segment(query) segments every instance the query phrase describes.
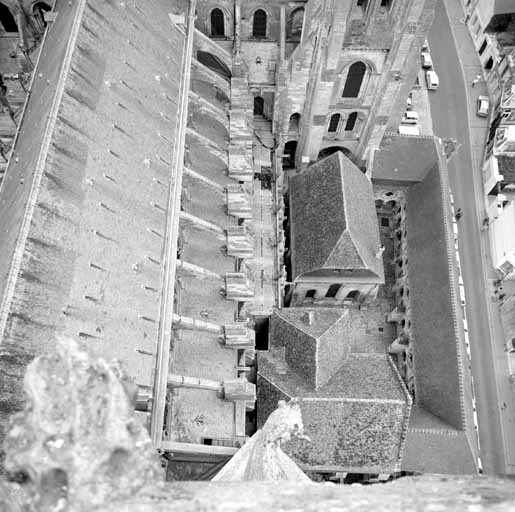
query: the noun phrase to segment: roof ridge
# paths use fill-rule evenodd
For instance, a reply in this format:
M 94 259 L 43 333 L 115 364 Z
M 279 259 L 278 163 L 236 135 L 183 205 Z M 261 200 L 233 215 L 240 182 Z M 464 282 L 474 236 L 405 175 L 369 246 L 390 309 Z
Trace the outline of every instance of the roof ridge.
M 256 373 L 262 378 L 268 382 L 279 390 L 290 399 L 290 400 L 294 398 L 291 394 L 280 387 L 277 383 L 273 381 L 269 378 L 265 376 L 259 371 Z
M 327 332 L 327 330 L 335 325 L 335 323 L 345 316 L 345 312 L 346 312 L 345 308 L 315 308 L 295 307 L 293 308 L 282 308 L 274 311 L 276 313 L 285 309 L 294 310 L 307 310 L 309 313 L 309 310 L 326 309 L 333 310 L 342 309 L 343 311 L 341 315 L 328 327 L 318 336 L 309 333 L 288 319 L 283 316 L 278 314 L 279 317 L 288 324 L 299 331 L 305 334 L 311 338 L 317 340 Z
M 463 430 L 454 429 L 450 428 L 448 429 L 428 427 L 409 427 L 407 432 L 417 433 L 437 435 L 448 436 L 452 436 L 456 437 L 462 434 L 466 436 L 466 432 Z

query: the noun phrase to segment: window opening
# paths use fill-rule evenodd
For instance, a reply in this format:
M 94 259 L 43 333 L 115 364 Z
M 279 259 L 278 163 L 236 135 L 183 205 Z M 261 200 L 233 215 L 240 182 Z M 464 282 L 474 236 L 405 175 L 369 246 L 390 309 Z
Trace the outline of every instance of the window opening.
M 340 284 L 331 284 L 329 288 L 325 296 L 325 297 L 330 298 L 335 298 L 342 285 Z
M 354 129 L 357 118 L 357 112 L 352 112 L 348 117 L 345 127 L 345 131 L 351 131 Z
M 221 9 L 216 8 L 211 11 L 211 37 L 225 37 L 224 22 L 224 15 Z
M 265 38 L 266 34 L 267 16 L 265 10 L 259 9 L 255 11 L 253 18 L 253 29 L 252 33 L 253 37 L 258 38 Z
M 331 116 L 328 129 L 328 132 L 333 133 L 337 131 L 340 120 L 340 114 L 336 113 Z
M 342 95 L 342 97 L 357 97 L 359 94 L 364 76 L 366 69 L 365 63 L 359 61 L 352 64 L 349 69 L 347 76 L 346 81 Z

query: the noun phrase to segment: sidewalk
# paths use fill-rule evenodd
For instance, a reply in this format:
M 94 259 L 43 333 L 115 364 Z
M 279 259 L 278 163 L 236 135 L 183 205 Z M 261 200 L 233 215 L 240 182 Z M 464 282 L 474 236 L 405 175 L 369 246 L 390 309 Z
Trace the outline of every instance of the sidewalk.
M 482 165 L 488 126 L 487 119 L 476 117 L 476 100 L 479 95 L 488 95 L 486 84 L 483 79 L 472 88 L 472 82 L 477 74 L 483 75 L 482 68 L 467 26 L 463 23 L 464 13 L 460 4 L 454 0 L 443 0 L 448 15 L 460 62 L 466 86 L 472 164 L 472 177 L 474 184 L 475 201 L 478 206 L 478 229 L 485 214 L 485 204 L 482 177 Z M 488 232 L 481 230 L 481 241 L 483 270 L 487 287 L 485 291 L 487 298 L 490 334 L 490 339 L 494 360 L 495 376 L 502 433 L 507 474 L 515 474 L 515 397 L 508 380 L 509 371 L 507 355 L 504 349 L 504 335 L 501 324 L 498 303 L 492 301 L 492 292 L 490 284 L 495 277 L 490 252 L 490 246 Z

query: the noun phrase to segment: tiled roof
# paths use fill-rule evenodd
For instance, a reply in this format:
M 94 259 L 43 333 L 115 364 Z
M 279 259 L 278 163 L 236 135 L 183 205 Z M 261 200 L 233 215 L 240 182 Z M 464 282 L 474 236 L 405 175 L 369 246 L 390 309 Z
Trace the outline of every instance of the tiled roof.
M 383 261 L 375 256 L 380 246 L 379 233 L 371 183 L 365 175 L 347 158 L 340 151 L 309 167 L 307 171 L 292 178 L 290 182 L 292 269 L 294 278 L 306 273 L 325 268 L 365 270 L 369 277 L 380 282 L 384 282 Z
M 408 429 L 403 452 L 401 467 L 403 471 L 427 473 L 454 474 L 477 474 L 477 467 L 465 432 L 457 430 L 452 431 L 438 430 L 429 430 L 425 431 Z
M 304 379 L 281 360 L 281 355 L 272 353 L 260 353 L 258 357 L 258 410 L 263 409 L 271 410 L 278 396 L 298 397 L 300 403 L 305 431 L 312 442 L 297 440 L 283 444 L 283 450 L 304 468 L 359 472 L 391 472 L 399 469 L 400 443 L 408 406 L 398 374 L 394 371 L 387 355 L 383 354 L 350 354 L 326 385 L 315 391 Z M 257 421 L 262 422 L 266 418 L 260 417 Z
M 512 157 L 499 155 L 497 156 L 498 168 L 500 174 L 503 175 L 503 184 L 515 184 L 515 157 Z
M 423 182 L 410 187 L 407 196 L 407 226 L 408 271 L 412 322 L 412 328 L 417 402 L 456 428 L 463 428 L 461 388 L 463 384 L 460 374 L 460 356 L 458 352 L 457 303 L 455 275 L 452 271 L 454 259 L 453 247 L 450 247 L 447 233 L 452 231 L 450 224 L 450 212 L 443 209 L 445 203 L 438 169 L 434 169 L 426 177 Z
M 417 182 L 423 180 L 430 168 L 435 165 L 438 157 L 435 142 L 433 138 L 423 138 L 405 137 L 398 135 L 389 133 L 384 136 L 381 142 L 379 149 L 374 156 L 372 174 L 372 181 Z
M 337 384 L 336 378 L 340 373 L 340 368 L 350 353 L 365 352 L 364 347 L 372 346 L 377 339 L 377 332 L 368 332 L 366 313 L 357 309 L 321 308 L 286 308 L 275 312 L 271 318 L 270 327 L 270 337 L 273 341 L 274 346 L 281 345 L 285 346 L 285 359 L 294 374 L 302 375 L 303 394 L 310 388 L 320 390 L 331 379 Z M 352 375 L 352 369 L 348 367 L 348 372 Z

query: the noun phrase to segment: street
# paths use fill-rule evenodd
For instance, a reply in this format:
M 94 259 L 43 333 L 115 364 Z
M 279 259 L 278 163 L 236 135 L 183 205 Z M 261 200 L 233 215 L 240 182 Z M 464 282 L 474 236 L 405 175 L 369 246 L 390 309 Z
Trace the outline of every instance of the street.
M 502 358 L 498 358 L 498 350 L 503 351 L 502 342 L 496 335 L 491 335 L 488 312 L 490 298 L 489 281 L 491 265 L 484 250 L 485 234 L 479 229 L 484 216 L 484 206 L 480 165 L 486 125 L 486 121 L 475 116 L 473 112 L 477 95 L 484 93 L 484 82 L 472 88 L 472 80 L 481 70 L 476 64 L 461 57 L 466 77 L 465 83 L 449 21 L 443 1 L 439 0 L 435 10 L 435 20 L 428 36 L 428 40 L 435 69 L 440 79 L 439 91 L 429 91 L 434 134 L 442 138 L 452 137 L 458 141 L 458 149 L 449 162 L 449 177 L 456 208 L 461 208 L 463 215 L 458 224 L 460 254 L 467 304 L 467 313 L 472 359 L 472 370 L 475 386 L 480 443 L 480 452 L 484 473 L 506 474 L 506 466 L 501 425 L 501 413 L 499 407 L 499 385 L 495 379 L 507 379 L 507 362 L 502 368 Z M 463 31 L 467 28 L 463 25 L 456 30 Z

